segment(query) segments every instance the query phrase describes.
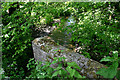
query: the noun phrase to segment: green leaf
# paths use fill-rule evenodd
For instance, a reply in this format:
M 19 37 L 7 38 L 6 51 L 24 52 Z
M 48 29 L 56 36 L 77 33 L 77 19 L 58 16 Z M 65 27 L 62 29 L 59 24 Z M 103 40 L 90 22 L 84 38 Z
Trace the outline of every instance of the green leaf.
M 59 62 L 62 61 L 62 57 L 59 57 L 58 60 Z
M 62 53 L 64 50 L 61 50 Z
M 61 70 L 62 75 L 64 75 L 64 77 L 67 73 L 67 71 L 62 69 Z
M 58 70 L 62 69 L 62 66 L 59 66 L 55 69 L 53 70 Z
M 120 80 L 120 70 L 118 70 L 116 76 L 118 80 Z
M 58 51 L 60 49 L 55 49 L 57 50 L 52 50 L 54 51 Z
M 117 61 L 118 57 L 118 51 L 113 51 L 113 55 L 114 59 L 116 59 Z
M 59 58 L 55 57 L 52 59 L 56 60 Z
M 69 65 L 66 69 L 70 74 L 71 78 L 74 74 L 73 71 L 75 72 Z
M 105 68 L 100 69 L 96 74 L 100 74 L 100 75 L 105 77 L 103 78 L 114 78 L 115 74 L 116 76 L 117 70 L 116 65 L 118 68 L 118 64 L 115 63 L 108 68 L 107 69 Z
M 105 61 L 112 61 L 112 59 L 109 55 L 108 57 L 102 58 L 100 61 L 100 62 Z
M 60 76 L 62 73 L 62 71 L 60 69 L 59 72 Z
M 51 74 L 53 70 L 54 69 L 50 67 L 47 69 L 47 73 L 50 74 Z
M 118 61 L 116 61 L 112 63 L 111 67 L 115 67 L 114 68 L 116 71 L 118 67 Z
M 52 64 L 54 64 L 58 62 L 59 61 L 54 61 L 56 60 L 52 61 L 51 65 Z
M 76 70 L 74 69 L 72 69 L 72 73 L 70 73 L 71 77 L 73 77 L 73 75 L 74 75 Z
M 77 78 L 83 78 L 76 70 L 74 76 Z
M 72 62 L 68 62 L 68 64 L 67 62 L 68 66 L 73 67 L 78 69 L 82 69 L 76 64 L 78 63 Z
M 59 73 L 59 71 L 57 71 L 53 73 L 52 77 L 54 77 L 58 75 Z

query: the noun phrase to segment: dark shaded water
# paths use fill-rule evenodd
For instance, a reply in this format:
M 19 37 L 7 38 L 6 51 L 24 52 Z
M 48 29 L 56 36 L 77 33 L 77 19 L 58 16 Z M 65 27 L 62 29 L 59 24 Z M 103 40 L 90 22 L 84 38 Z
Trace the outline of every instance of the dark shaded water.
M 54 41 L 55 39 L 55 42 L 59 43 L 59 44 L 68 48 L 73 48 L 74 46 L 73 47 L 71 40 L 70 42 L 71 35 L 72 33 L 67 34 L 67 31 L 61 31 L 57 29 L 58 30 L 54 30 L 51 35 L 49 35 Z M 75 23 L 74 17 L 71 15 L 67 20 L 65 23 L 63 28 L 65 28 L 70 25 L 74 25 Z
M 53 31 L 51 35 L 48 35 L 56 42 L 61 45 L 66 46 L 69 44 L 71 44 L 70 38 L 71 37 L 66 34 L 64 34 L 66 33 L 59 30 L 55 30 L 54 33 Z

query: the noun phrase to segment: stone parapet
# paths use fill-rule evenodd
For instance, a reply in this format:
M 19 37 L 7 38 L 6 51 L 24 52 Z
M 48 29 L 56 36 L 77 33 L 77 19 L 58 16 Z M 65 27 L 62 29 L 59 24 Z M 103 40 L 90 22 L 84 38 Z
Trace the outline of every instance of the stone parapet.
M 96 74 L 96 71 L 100 69 L 101 68 L 106 67 L 102 64 L 101 64 L 98 62 L 91 59 L 89 59 L 78 53 L 76 53 L 72 50 L 67 48 L 60 45 L 57 45 L 57 43 L 55 43 L 55 41 L 50 38 L 51 37 L 46 36 L 44 37 L 37 38 L 32 41 L 32 44 L 34 55 L 35 60 L 42 61 L 43 63 L 47 61 L 52 62 L 54 57 L 65 57 L 67 62 L 76 62 L 79 66 L 81 69 L 79 72 L 83 75 L 89 78 L 99 78 L 100 76 Z M 57 53 L 58 51 L 56 50 L 62 50 L 62 52 L 61 53 Z M 55 68 L 56 65 L 52 65 L 51 67 Z

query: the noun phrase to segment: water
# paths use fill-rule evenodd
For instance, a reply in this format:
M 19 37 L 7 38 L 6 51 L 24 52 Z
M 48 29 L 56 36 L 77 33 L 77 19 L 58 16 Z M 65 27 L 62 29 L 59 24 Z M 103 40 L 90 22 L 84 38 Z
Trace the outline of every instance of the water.
M 75 20 L 74 16 L 71 15 L 65 23 L 65 27 L 66 26 L 74 25 L 76 21 Z
M 72 32 L 71 31 L 68 35 L 66 30 L 65 32 L 59 30 L 55 30 L 55 32 L 54 30 L 50 36 L 52 38 L 54 38 L 52 39 L 56 41 L 55 42 L 59 43 L 59 44 L 68 48 L 68 46 L 69 48 L 71 44 L 72 44 L 70 40 Z M 76 21 L 75 20 L 73 16 L 71 15 L 67 20 L 65 23 L 64 27 L 62 28 L 66 28 L 67 26 L 74 25 Z M 69 29 L 70 29 L 70 28 L 69 27 Z
M 71 25 L 74 26 L 76 22 L 74 17 L 75 16 L 71 15 L 70 16 L 66 22 L 65 23 L 64 29 L 65 28 L 66 28 L 67 27 L 67 30 L 68 29 L 72 29 L 69 27 L 69 28 L 67 26 L 69 26 Z M 72 33 L 72 32 L 67 33 L 67 32 L 66 30 L 65 34 L 71 37 Z

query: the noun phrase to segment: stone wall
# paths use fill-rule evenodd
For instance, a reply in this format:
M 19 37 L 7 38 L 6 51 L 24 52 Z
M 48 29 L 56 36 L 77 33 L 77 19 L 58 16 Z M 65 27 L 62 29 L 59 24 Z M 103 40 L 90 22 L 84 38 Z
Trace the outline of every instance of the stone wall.
M 47 61 L 52 62 L 54 57 L 65 57 L 66 59 L 66 61 L 71 62 L 73 61 L 77 63 L 80 67 L 81 68 L 83 69 L 79 71 L 80 73 L 89 78 L 96 78 L 100 77 L 100 76 L 96 74 L 96 71 L 103 67 L 105 67 L 104 65 L 97 62 L 91 59 L 86 58 L 82 55 L 81 55 L 78 53 L 76 53 L 73 51 L 60 45 L 57 45 L 54 40 L 53 41 L 50 37 L 46 36 L 44 37 L 36 38 L 36 39 L 32 41 L 32 45 L 34 54 L 34 58 L 37 60 L 44 62 Z M 62 50 L 64 51 L 59 54 L 54 54 L 58 51 L 55 50 L 59 50 L 57 49 Z M 51 67 L 55 68 L 56 65 L 52 65 Z

